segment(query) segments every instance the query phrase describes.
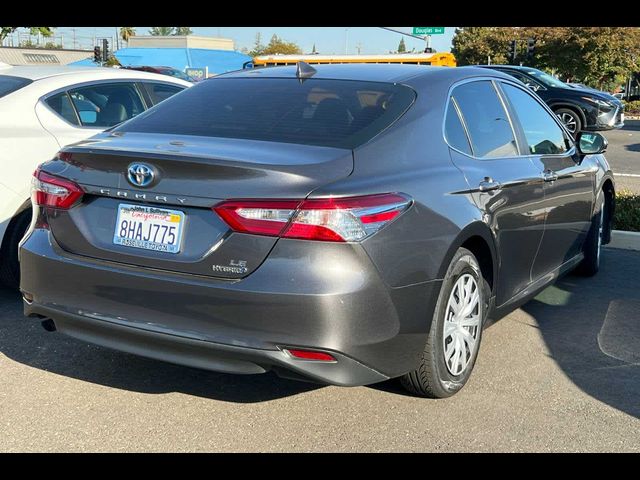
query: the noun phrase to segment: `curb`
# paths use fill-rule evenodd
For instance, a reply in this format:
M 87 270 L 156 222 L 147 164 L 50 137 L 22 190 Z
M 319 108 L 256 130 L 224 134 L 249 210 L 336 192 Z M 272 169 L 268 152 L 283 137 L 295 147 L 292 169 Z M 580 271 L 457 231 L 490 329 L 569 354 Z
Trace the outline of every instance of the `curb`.
M 640 232 L 633 232 L 616 230 L 612 230 L 611 235 L 611 242 L 605 247 L 612 248 L 631 250 L 640 251 Z

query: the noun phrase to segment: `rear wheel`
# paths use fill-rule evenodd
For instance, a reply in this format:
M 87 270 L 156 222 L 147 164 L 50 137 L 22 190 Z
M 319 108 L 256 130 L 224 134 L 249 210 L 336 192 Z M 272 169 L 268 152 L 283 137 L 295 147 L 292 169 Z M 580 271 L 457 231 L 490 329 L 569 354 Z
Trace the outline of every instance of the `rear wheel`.
M 480 344 L 484 320 L 486 316 L 490 291 L 487 283 L 482 276 L 479 264 L 475 256 L 468 249 L 460 248 L 453 257 L 442 284 L 426 345 L 417 369 L 401 377 L 401 382 L 405 388 L 416 395 L 434 398 L 443 398 L 451 396 L 461 389 L 468 379 L 474 366 Z
M 598 200 L 596 211 L 593 217 L 591 226 L 583 247 L 584 259 L 576 268 L 576 272 L 585 276 L 594 276 L 599 270 L 601 258 L 601 250 L 604 233 L 605 221 L 604 223 L 606 206 L 602 192 Z
M 18 244 L 25 234 L 31 221 L 31 210 L 27 210 L 16 217 L 5 234 L 0 252 L 0 283 L 12 289 L 19 289 L 20 273 L 18 258 Z
M 560 108 L 556 110 L 555 109 L 555 113 L 564 124 L 567 129 L 575 138 L 579 131 L 581 131 L 583 127 L 581 119 L 579 115 L 574 111 L 570 109 L 566 108 Z

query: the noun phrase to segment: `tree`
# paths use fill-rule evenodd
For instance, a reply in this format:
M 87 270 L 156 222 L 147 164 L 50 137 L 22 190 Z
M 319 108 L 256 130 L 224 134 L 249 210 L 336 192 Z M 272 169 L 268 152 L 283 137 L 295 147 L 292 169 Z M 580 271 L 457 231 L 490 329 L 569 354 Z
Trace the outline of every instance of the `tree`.
M 149 29 L 149 34 L 153 36 L 166 36 L 173 35 L 175 30 L 175 27 L 152 27 L 150 31 Z
M 29 29 L 31 35 L 36 35 L 40 34 L 45 37 L 49 37 L 53 35 L 53 27 L 22 27 Z M 19 27 L 0 27 L 0 43 L 10 34 L 16 31 Z
M 60 44 L 56 44 L 55 42 L 46 42 L 43 48 L 48 49 L 61 49 L 64 47 Z
M 317 54 L 316 47 L 315 43 L 314 43 L 312 48 L 312 52 L 310 53 L 314 54 Z
M 262 55 L 266 47 L 262 44 L 261 39 L 261 33 L 257 31 L 255 38 L 255 40 L 253 48 L 249 53 L 250 56 L 254 57 Z
M 123 41 L 128 42 L 129 38 L 133 36 L 135 36 L 136 32 L 134 27 L 120 27 L 120 37 L 121 37 Z
M 400 53 L 405 53 L 406 51 L 406 46 L 403 38 L 402 37 L 398 46 L 397 52 Z
M 175 29 L 175 33 L 174 31 L 173 35 L 180 36 L 185 36 L 193 34 L 193 31 L 189 28 L 191 27 L 174 27 Z
M 262 53 L 263 55 L 286 54 L 301 54 L 302 52 L 301 48 L 297 44 L 293 42 L 288 42 L 279 38 L 275 33 L 271 39 L 268 45 L 264 49 Z
M 511 27 L 507 28 L 485 27 L 463 27 L 456 30 L 452 43 L 452 52 L 456 57 L 458 65 L 486 64 L 489 55 L 493 64 L 508 63 L 507 54 L 510 42 L 514 40 L 518 41 L 516 62 L 556 73 L 565 80 L 581 82 L 605 89 L 619 83 L 631 73 L 640 69 L 640 27 Z M 526 44 L 529 37 L 536 40 L 535 51 L 532 57 L 525 56 Z

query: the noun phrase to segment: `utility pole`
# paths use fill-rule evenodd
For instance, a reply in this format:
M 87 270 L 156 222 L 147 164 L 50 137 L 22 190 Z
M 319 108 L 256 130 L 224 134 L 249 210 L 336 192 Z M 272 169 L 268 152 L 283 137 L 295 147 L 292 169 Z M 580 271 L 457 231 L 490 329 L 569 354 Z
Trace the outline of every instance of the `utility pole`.
M 76 45 L 76 30 L 77 29 L 73 28 L 70 30 L 72 31 L 73 39 L 73 49 L 75 50 L 77 48 Z
M 356 44 L 356 48 L 359 56 L 361 54 L 361 50 L 362 46 L 361 42 L 359 42 Z

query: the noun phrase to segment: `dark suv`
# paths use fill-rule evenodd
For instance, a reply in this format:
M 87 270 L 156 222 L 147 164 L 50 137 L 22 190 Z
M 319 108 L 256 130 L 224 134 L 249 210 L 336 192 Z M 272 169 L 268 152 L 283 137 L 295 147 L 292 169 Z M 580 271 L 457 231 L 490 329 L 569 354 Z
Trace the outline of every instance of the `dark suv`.
M 580 130 L 608 130 L 622 127 L 624 123 L 623 105 L 621 101 L 610 95 L 590 89 L 583 89 L 570 86 L 542 71 L 529 67 L 502 65 L 481 66 L 482 67 L 500 71 L 508 74 L 521 81 L 539 95 L 562 121 L 570 132 L 575 136 Z

